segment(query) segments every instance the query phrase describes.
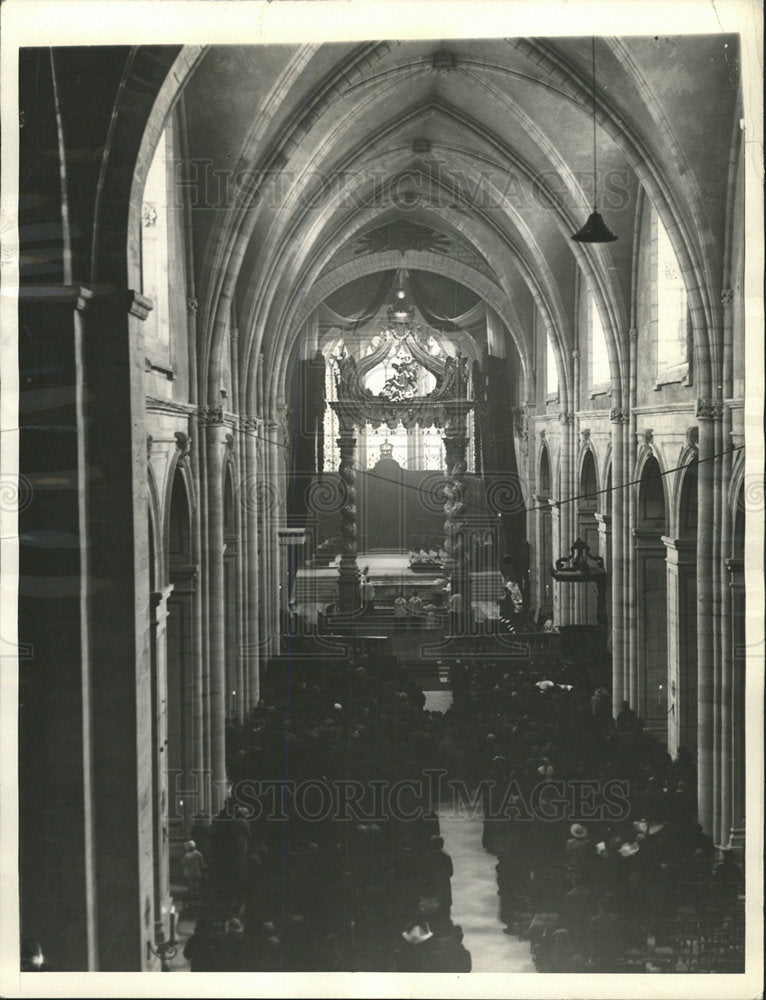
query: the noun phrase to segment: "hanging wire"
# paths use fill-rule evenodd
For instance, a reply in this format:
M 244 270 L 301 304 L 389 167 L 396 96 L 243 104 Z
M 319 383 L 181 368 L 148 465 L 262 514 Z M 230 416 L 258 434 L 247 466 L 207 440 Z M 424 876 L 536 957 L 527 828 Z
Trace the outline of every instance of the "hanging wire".
M 626 488 L 640 484 L 642 479 L 635 479 L 604 489 L 594 490 L 563 499 L 547 498 L 554 506 L 559 507 L 585 499 L 593 499 L 600 495 L 616 493 Z M 744 449 L 746 445 L 738 445 L 703 458 L 694 457 L 691 461 L 659 472 L 659 476 L 663 477 L 713 461 L 726 455 L 732 455 Z M 370 478 L 389 483 L 395 483 L 407 489 L 419 492 L 422 487 L 375 473 L 370 469 L 355 468 L 356 472 L 363 473 Z M 521 508 L 506 512 L 512 514 L 531 513 L 536 511 L 549 509 L 549 504 Z M 466 506 L 496 514 L 497 512 L 485 504 L 472 502 L 466 498 L 463 502 Z M 273 445 L 287 451 L 290 446 L 255 433 L 256 439 Z M 503 473 L 495 473 L 500 478 Z M 449 477 L 444 472 L 445 480 Z M 324 470 L 325 472 L 338 470 Z M 519 475 L 517 480 L 522 481 Z
M 593 163 L 594 167 L 593 174 L 594 198 L 594 212 L 597 211 L 597 154 L 596 131 L 596 69 L 595 46 L 595 36 L 592 36 L 592 106 L 593 128 Z

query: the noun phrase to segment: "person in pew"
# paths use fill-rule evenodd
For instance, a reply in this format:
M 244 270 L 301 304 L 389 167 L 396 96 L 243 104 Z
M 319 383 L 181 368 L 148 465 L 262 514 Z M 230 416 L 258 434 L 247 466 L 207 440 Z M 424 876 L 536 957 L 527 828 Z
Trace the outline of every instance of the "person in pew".
M 735 909 L 738 895 L 744 893 L 744 876 L 742 870 L 736 862 L 733 850 L 727 846 L 719 846 L 718 849 L 723 857 L 716 867 L 713 874 L 711 889 L 711 899 L 723 912 L 730 913 Z
M 589 939 L 591 963 L 594 972 L 615 972 L 620 958 L 625 950 L 625 932 L 615 897 L 605 896 L 598 902 L 598 913 L 589 921 Z
M 466 973 L 472 971 L 472 961 L 471 954 L 463 944 L 463 931 L 461 925 L 454 925 L 445 935 L 437 936 L 432 955 L 433 966 L 429 971 L 440 973 Z
M 428 894 L 439 901 L 444 912 L 449 915 L 452 904 L 451 879 L 453 875 L 453 864 L 450 856 L 444 849 L 444 839 L 440 836 L 430 836 L 429 850 L 425 860 L 429 890 Z

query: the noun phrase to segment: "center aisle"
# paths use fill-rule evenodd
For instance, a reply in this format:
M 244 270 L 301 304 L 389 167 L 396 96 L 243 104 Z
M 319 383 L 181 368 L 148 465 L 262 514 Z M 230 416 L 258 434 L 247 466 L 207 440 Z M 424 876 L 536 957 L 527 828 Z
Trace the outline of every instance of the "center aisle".
M 440 831 L 445 843 L 445 850 L 452 858 L 454 870 L 452 881 L 453 904 L 451 914 L 452 921 L 462 926 L 465 946 L 472 954 L 472 972 L 506 972 L 527 973 L 535 971 L 528 942 L 519 942 L 516 936 L 504 935 L 504 928 L 498 916 L 499 902 L 495 869 L 496 858 L 482 847 L 482 817 L 468 817 L 452 810 L 439 811 Z

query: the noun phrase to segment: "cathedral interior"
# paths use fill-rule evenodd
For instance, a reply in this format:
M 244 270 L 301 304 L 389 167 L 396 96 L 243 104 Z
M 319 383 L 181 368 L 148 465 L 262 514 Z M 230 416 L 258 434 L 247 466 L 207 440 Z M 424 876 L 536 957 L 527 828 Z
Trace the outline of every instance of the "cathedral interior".
M 688 823 L 713 871 L 745 870 L 746 550 L 745 141 L 739 34 L 549 37 L 265 44 L 32 47 L 19 51 L 20 469 L 31 489 L 19 524 L 19 850 L 21 939 L 37 941 L 54 971 L 150 971 L 181 962 L 180 926 L 194 911 L 183 845 L 207 843 L 208 906 L 261 957 L 228 968 L 300 969 L 329 968 L 430 971 L 399 951 L 365 950 L 389 932 L 364 922 L 353 857 L 342 871 L 350 920 L 319 948 L 278 950 L 300 924 L 329 921 L 306 900 L 281 932 L 247 901 L 224 910 L 209 883 L 265 878 L 270 858 L 284 872 L 279 837 L 258 855 L 259 834 L 232 797 L 237 782 L 314 774 L 300 748 L 325 734 L 306 697 L 341 715 L 358 692 L 339 739 L 364 748 L 380 683 L 380 756 L 421 768 L 420 744 L 405 734 L 389 745 L 398 708 L 443 749 L 485 722 L 505 750 L 466 743 L 468 784 L 511 761 L 534 705 L 516 722 L 529 680 L 579 699 L 607 754 L 642 760 L 643 791 L 628 820 L 642 833 L 621 852 L 651 862 L 646 821 Z M 641 971 L 743 971 L 743 883 L 716 909 L 716 958 L 680 957 L 680 931 L 667 947 L 638 948 Z M 301 840 L 296 895 L 336 900 L 305 855 L 341 850 L 320 833 Z M 565 740 L 530 736 L 527 757 L 542 776 L 569 775 Z M 447 715 L 424 711 L 419 691 L 448 700 Z M 459 861 L 443 824 L 458 906 Z M 525 961 L 546 954 L 519 929 Z M 594 944 L 589 969 L 616 971 Z M 486 829 L 480 850 L 506 857 Z M 508 938 L 525 908 L 509 902 Z M 565 818 L 562 845 L 583 835 Z M 434 916 L 435 940 L 455 941 Z M 293 717 L 314 731 L 289 732 Z

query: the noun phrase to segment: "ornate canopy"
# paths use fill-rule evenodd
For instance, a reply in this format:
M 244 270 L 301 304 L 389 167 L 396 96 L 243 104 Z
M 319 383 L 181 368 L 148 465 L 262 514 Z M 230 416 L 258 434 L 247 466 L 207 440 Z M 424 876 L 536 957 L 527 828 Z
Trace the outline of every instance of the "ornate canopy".
M 337 359 L 336 387 L 338 399 L 330 404 L 341 419 L 361 425 L 368 423 L 376 428 L 384 424 L 394 430 L 402 423 L 407 429 L 415 426 L 448 428 L 457 416 L 464 416 L 475 405 L 468 398 L 469 379 L 467 358 L 458 352 L 456 356 L 437 357 L 427 347 L 423 327 L 416 326 L 400 329 L 387 329 L 381 332 L 379 342 L 371 352 L 360 361 L 348 353 Z M 365 384 L 365 377 L 399 345 L 407 350 L 400 362 L 392 364 L 395 374 L 386 381 L 381 391 L 375 395 Z M 419 369 L 424 369 L 435 377 L 437 385 L 426 395 L 416 395 Z

